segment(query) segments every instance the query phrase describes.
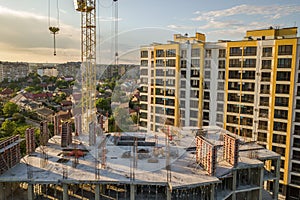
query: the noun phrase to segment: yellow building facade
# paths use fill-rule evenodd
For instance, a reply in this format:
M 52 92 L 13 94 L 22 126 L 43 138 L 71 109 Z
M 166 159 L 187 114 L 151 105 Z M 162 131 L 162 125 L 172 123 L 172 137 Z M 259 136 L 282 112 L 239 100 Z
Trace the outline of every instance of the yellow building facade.
M 244 40 L 227 42 L 226 79 L 225 89 L 224 120 L 224 128 L 245 138 L 245 141 L 258 141 L 268 149 L 281 154 L 280 187 L 280 192 L 284 195 L 289 193 L 288 186 L 291 182 L 291 171 L 292 159 L 294 120 L 294 107 L 296 98 L 295 93 L 297 86 L 296 76 L 299 56 L 298 54 L 299 42 L 297 36 L 297 28 L 293 27 L 292 28 L 256 30 L 248 31 Z M 298 188 L 300 184 L 300 176 L 298 177 L 299 183 L 293 185 Z

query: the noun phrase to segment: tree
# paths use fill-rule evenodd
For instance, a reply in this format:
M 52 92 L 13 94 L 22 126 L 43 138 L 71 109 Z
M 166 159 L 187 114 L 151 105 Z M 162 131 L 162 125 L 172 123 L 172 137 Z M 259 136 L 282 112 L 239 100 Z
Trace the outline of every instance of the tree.
M 23 124 L 21 123 L 25 123 L 26 119 L 25 118 L 22 114 L 18 113 L 14 113 L 12 116 L 13 120 L 17 122 L 18 123 Z
M 19 112 L 19 108 L 17 104 L 16 106 L 16 104 L 11 102 L 8 102 L 4 105 L 3 110 L 3 114 L 7 117 L 11 117 L 14 113 L 18 113 Z
M 13 135 L 13 134 L 16 129 L 17 125 L 14 121 L 9 121 L 11 120 L 6 119 L 2 124 L 1 128 L 5 133 L 6 136 L 9 136 Z
M 99 109 L 104 112 L 103 113 L 104 115 L 107 111 L 108 112 L 110 113 L 111 111 L 111 106 L 110 108 L 111 101 L 110 103 L 111 99 L 109 98 L 100 98 L 96 100 L 96 105 L 97 109 Z

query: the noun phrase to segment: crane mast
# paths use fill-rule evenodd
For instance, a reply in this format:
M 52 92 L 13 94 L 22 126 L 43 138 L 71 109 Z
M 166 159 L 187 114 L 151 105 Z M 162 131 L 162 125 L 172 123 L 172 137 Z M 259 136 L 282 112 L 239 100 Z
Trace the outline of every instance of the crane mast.
M 76 11 L 81 12 L 81 63 L 81 96 L 81 128 L 80 132 L 84 134 L 89 134 L 89 145 L 94 145 L 95 141 L 94 137 L 94 128 L 96 121 L 95 93 L 96 91 L 96 5 L 95 0 L 75 0 L 74 2 Z

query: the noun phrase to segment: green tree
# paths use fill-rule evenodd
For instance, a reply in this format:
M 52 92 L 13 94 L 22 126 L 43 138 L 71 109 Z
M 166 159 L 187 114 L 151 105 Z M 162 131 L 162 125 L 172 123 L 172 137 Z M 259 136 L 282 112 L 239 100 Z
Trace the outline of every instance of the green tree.
M 4 131 L 6 136 L 10 136 L 13 135 L 14 131 L 15 132 L 17 125 L 14 121 L 11 121 L 7 119 L 2 123 L 1 129 Z
M 99 109 L 104 115 L 107 112 L 111 113 L 109 112 L 111 112 L 111 108 L 110 106 L 111 102 L 111 98 L 100 98 L 96 100 L 96 105 L 97 109 Z
M 12 116 L 13 120 L 17 122 L 19 124 L 25 123 L 26 119 L 25 118 L 22 114 L 18 113 L 14 113 Z
M 18 113 L 19 112 L 19 108 L 17 104 L 16 106 L 16 104 L 11 102 L 8 102 L 4 105 L 3 110 L 3 114 L 7 117 L 11 117 L 14 113 Z

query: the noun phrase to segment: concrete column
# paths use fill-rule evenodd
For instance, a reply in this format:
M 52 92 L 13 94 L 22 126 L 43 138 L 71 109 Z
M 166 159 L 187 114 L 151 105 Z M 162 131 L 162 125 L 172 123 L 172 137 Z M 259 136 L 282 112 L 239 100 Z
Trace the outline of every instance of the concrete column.
M 29 183 L 28 186 L 28 192 L 27 190 L 28 194 L 28 200 L 33 200 L 34 199 L 34 195 L 33 191 L 34 185 Z
M 5 188 L 5 183 L 0 182 L 0 200 L 5 200 L 5 191 L 4 186 Z
M 260 185 L 259 194 L 259 200 L 262 200 L 262 194 L 264 187 L 264 168 L 263 166 L 260 170 L 260 178 L 259 187 Z M 254 176 L 253 178 L 255 178 Z
M 279 184 L 280 174 L 280 158 L 276 160 L 276 164 L 275 168 L 276 178 L 273 182 L 274 186 L 273 184 L 273 199 L 278 199 Z
M 212 183 L 211 188 L 210 200 L 214 200 L 215 198 L 214 199 L 215 194 L 214 196 L 215 192 L 215 184 L 213 184 Z
M 136 185 L 132 184 L 130 186 L 130 200 L 135 200 L 135 186 Z
M 236 191 L 237 177 L 237 171 L 235 168 L 232 172 L 233 174 L 232 189 L 233 192 L 232 197 L 233 200 L 236 199 Z
M 100 184 L 96 184 L 95 187 L 95 200 L 100 200 Z
M 172 196 L 172 187 L 171 183 L 168 183 L 166 186 L 167 196 L 167 200 L 171 200 Z
M 63 186 L 63 200 L 69 200 L 68 189 L 68 184 L 64 183 Z

